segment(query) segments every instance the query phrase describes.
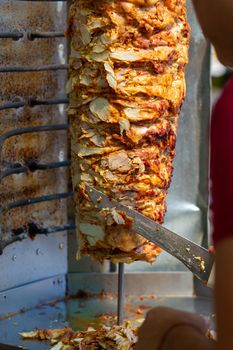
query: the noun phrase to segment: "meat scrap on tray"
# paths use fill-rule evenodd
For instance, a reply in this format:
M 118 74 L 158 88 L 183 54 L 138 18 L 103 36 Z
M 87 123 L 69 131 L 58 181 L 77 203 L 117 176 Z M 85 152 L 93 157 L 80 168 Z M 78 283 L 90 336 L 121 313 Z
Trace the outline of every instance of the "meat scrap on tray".
M 52 346 L 51 350 L 73 350 L 77 349 L 84 350 L 98 350 L 103 349 L 126 350 L 133 350 L 133 345 L 135 345 L 137 341 L 137 328 L 132 328 L 129 322 L 122 326 L 113 326 L 111 327 L 103 326 L 97 330 L 93 328 L 89 327 L 87 331 L 83 332 L 73 332 L 70 328 L 56 329 L 44 329 L 21 333 L 21 335 L 24 339 L 28 339 L 49 340 Z

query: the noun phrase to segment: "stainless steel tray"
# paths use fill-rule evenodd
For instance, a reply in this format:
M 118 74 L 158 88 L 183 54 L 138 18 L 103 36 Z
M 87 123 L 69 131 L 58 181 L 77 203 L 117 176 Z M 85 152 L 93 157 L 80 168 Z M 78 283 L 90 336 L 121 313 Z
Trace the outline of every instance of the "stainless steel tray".
M 27 349 L 34 350 L 48 350 L 50 347 L 48 342 L 28 341 L 22 341 L 18 333 L 24 331 L 29 331 L 35 328 L 58 328 L 66 326 L 70 326 L 74 329 L 85 329 L 90 325 L 94 327 L 98 325 L 100 321 L 99 316 L 103 314 L 116 315 L 116 298 L 111 294 L 103 299 L 99 298 L 90 298 L 72 299 L 56 303 L 53 305 L 44 305 L 16 315 L 0 321 L 0 342 L 13 345 L 21 346 Z M 142 297 L 128 296 L 126 299 L 125 318 L 132 320 L 143 319 L 143 315 L 150 307 L 165 305 L 182 310 L 196 312 L 208 318 L 213 322 L 213 314 L 211 300 L 207 298 L 195 297 L 154 297 L 151 295 Z M 140 310 L 144 313 L 141 314 L 136 310 Z

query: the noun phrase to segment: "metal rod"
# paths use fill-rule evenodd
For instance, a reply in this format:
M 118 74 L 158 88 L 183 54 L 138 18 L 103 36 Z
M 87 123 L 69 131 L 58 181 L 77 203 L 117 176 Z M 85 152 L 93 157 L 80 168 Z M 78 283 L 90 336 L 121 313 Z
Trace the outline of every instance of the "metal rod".
M 25 173 L 29 170 L 28 169 L 26 166 L 20 166 L 22 167 L 17 167 L 4 170 L 5 171 L 0 172 L 0 181 L 5 178 L 14 174 L 18 174 Z
M 16 129 L 11 130 L 1 135 L 0 140 L 4 140 L 10 137 L 16 136 L 28 133 L 41 132 L 54 131 L 58 131 L 67 130 L 68 126 L 67 124 L 56 124 L 52 125 L 45 125 L 33 127 L 28 127 Z
M 24 106 L 28 105 L 32 107 L 38 105 L 50 105 L 67 104 L 68 102 L 68 98 L 66 97 L 61 97 L 63 98 L 45 99 L 41 100 L 34 98 L 29 98 L 28 101 L 18 100 L 20 101 L 14 101 L 14 100 L 1 105 L 0 106 L 0 111 L 3 110 L 7 109 L 24 107 Z
M 14 108 L 18 108 L 23 107 L 25 106 L 25 102 L 23 101 L 16 102 L 12 101 L 10 102 L 8 102 L 4 104 L 0 105 L 0 111 L 2 110 Z
M 67 161 L 63 161 L 51 163 L 43 164 L 38 164 L 34 162 L 29 163 L 28 165 L 28 169 L 33 172 L 33 171 L 40 170 L 48 170 L 55 169 L 63 167 L 66 167 L 70 165 L 71 163 L 68 159 Z
M 34 234 L 39 235 L 46 235 L 59 232 L 70 230 L 73 230 L 77 227 L 73 224 L 64 224 L 66 225 L 58 226 L 53 226 L 48 228 L 44 228 L 35 230 Z M 30 231 L 29 233 L 31 233 Z
M 68 98 L 64 97 L 63 98 L 49 99 L 44 100 L 34 99 L 33 98 L 29 99 L 28 105 L 29 104 L 30 106 L 43 105 L 52 105 L 63 104 L 67 104 L 68 102 Z
M 50 65 L 45 65 L 37 67 L 25 66 L 14 67 L 10 66 L 2 67 L 0 69 L 0 73 L 4 73 L 19 72 L 32 72 L 47 71 L 66 70 L 68 69 L 68 65 L 66 64 L 52 64 Z
M 5 133 L 0 136 L 0 152 L 1 154 L 2 147 L 5 141 L 6 140 L 11 137 L 17 136 L 29 133 L 40 132 L 57 131 L 61 131 L 69 129 L 67 124 L 59 124 L 57 125 L 48 125 L 33 127 L 23 128 L 11 130 Z
M 15 40 L 18 40 L 24 36 L 24 33 L 17 31 L 13 31 L 11 32 L 0 32 L 0 38 L 11 38 Z
M 19 165 L 15 166 L 14 165 L 10 168 L 0 172 L 0 181 L 4 178 L 5 178 L 9 176 L 17 174 L 26 173 L 29 171 L 33 172 L 39 170 L 48 170 L 60 168 L 69 166 L 71 162 L 67 160 L 68 161 L 54 162 L 55 163 L 38 164 L 34 162 L 30 162 L 30 163 L 23 166 Z
M 49 195 L 33 198 L 20 200 L 6 204 L 0 207 L 0 213 L 2 213 L 6 210 L 8 210 L 22 206 L 24 206 L 31 205 L 48 201 L 60 200 L 63 199 L 71 198 L 73 197 L 73 193 L 71 192 L 64 192 L 66 193 L 61 193 Z
M 29 32 L 31 31 L 27 32 L 27 37 L 29 40 L 33 40 L 39 38 L 59 38 L 64 37 L 64 32 Z
M 65 224 L 57 226 L 54 226 L 45 228 L 41 228 L 36 225 L 38 224 L 33 223 L 29 223 L 28 222 L 27 227 L 20 227 L 17 229 L 12 229 L 11 231 L 12 237 L 22 237 L 22 236 L 27 238 L 29 233 L 29 235 L 36 235 L 40 234 L 47 235 L 53 233 L 69 230 L 73 230 L 76 228 L 75 224 Z
M 18 241 L 22 241 L 28 238 L 28 235 L 43 235 L 41 234 L 46 235 L 54 233 L 56 233 L 69 230 L 73 230 L 77 227 L 73 224 L 67 224 L 59 226 L 54 226 L 47 228 L 38 229 L 35 224 L 35 228 L 32 228 L 32 223 L 30 228 L 29 226 L 29 230 L 22 229 L 18 229 L 19 233 L 15 232 L 18 230 L 12 230 L 12 235 L 9 239 L 5 240 L 0 239 L 0 255 L 4 254 L 3 253 L 3 250 L 9 245 Z
M 0 237 L 0 255 L 4 254 L 3 253 L 3 250 L 9 245 L 18 241 L 22 241 L 28 237 L 27 234 L 20 234 L 22 235 L 10 237 L 10 238 L 6 240 L 2 240 Z M 1 346 L 0 349 L 2 349 Z
M 124 285 L 124 263 L 119 263 L 118 268 L 118 292 L 117 311 L 117 324 L 120 325 L 123 323 L 124 315 L 124 298 L 125 294 Z
M 65 32 L 32 32 L 30 31 L 22 32 L 15 30 L 17 31 L 0 32 L 0 38 L 10 38 L 14 40 L 18 40 L 24 37 L 24 36 L 29 40 L 33 40 L 39 38 L 43 39 L 44 38 L 61 38 L 65 36 L 64 33 Z

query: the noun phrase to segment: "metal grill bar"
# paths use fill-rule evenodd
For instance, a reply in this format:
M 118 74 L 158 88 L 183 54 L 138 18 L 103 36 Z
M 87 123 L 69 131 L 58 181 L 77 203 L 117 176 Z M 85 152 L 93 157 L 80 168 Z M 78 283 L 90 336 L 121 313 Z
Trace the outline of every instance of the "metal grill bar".
M 0 68 L 0 73 L 4 73 L 21 72 L 30 72 L 49 71 L 66 70 L 68 69 L 68 65 L 66 64 L 50 64 L 52 65 L 47 65 L 36 67 L 27 66 L 23 67 L 24 66 L 16 67 L 8 66 Z
M 13 102 L 8 102 L 2 105 L 0 105 L 0 111 L 2 110 L 14 108 L 18 108 L 23 107 L 25 106 L 25 102 L 22 101 L 21 103 L 21 101 L 17 102 L 11 101 Z
M 27 32 L 27 37 L 29 40 L 33 40 L 39 38 L 63 38 L 65 37 L 64 32 Z
M 29 229 L 22 232 L 20 232 L 20 234 L 27 233 L 25 234 L 29 233 L 31 235 L 46 235 L 58 232 L 60 232 L 68 230 L 73 230 L 77 227 L 73 224 L 67 224 L 58 226 L 54 226 L 46 228 L 39 228 L 34 224 L 29 224 Z
M 12 169 L 8 169 L 4 171 L 0 172 L 0 181 L 5 178 L 14 174 L 26 173 L 28 170 L 29 169 L 25 166 L 26 167 L 21 166 L 23 167 L 16 167 Z
M 47 234 L 75 229 L 75 224 L 67 224 L 45 228 L 39 228 L 35 223 L 29 223 L 26 228 L 20 228 L 11 232 L 12 236 L 5 240 L 0 239 L 0 255 L 6 246 L 16 241 L 20 241 L 26 239 L 28 235 Z M 44 170 L 55 169 L 70 166 L 70 160 L 66 160 L 64 161 L 47 163 L 45 164 L 38 164 L 35 162 L 26 163 L 25 165 L 17 164 L 9 165 L 11 167 L 0 172 L 0 181 L 4 178 L 10 175 L 37 171 L 38 170 Z M 0 33 L 0 39 L 9 39 L 18 40 L 23 38 L 32 41 L 37 39 L 56 38 L 64 38 L 65 34 L 61 31 L 47 32 L 25 30 L 13 30 Z M 18 98 L 0 105 L 0 110 L 19 108 L 27 106 L 31 107 L 39 105 L 52 105 L 67 104 L 69 100 L 65 97 L 50 99 L 39 99 L 32 97 L 25 100 Z M 41 203 L 71 198 L 74 194 L 71 192 L 66 192 L 62 193 L 57 193 L 33 198 L 18 200 L 14 202 L 6 204 L 0 207 L 0 214 L 7 210 L 19 207 Z M 67 124 L 62 124 L 58 125 L 45 125 L 11 130 L 0 136 L 0 153 L 4 143 L 8 138 L 25 134 L 37 132 L 60 131 L 67 130 L 68 126 Z M 67 64 L 49 64 L 47 65 L 41 65 L 37 67 L 31 66 L 23 66 L 13 67 L 15 66 L 0 67 L 0 73 L 40 72 L 41 71 L 52 71 L 67 70 L 68 66 Z M 65 2 L 68 0 L 50 0 L 46 2 Z M 36 2 L 38 0 L 31 0 Z
M 36 171 L 37 170 L 47 170 L 54 169 L 62 167 L 66 167 L 70 165 L 71 162 L 69 161 L 60 161 L 62 162 L 57 162 L 45 164 L 41 164 L 31 163 L 28 165 L 29 170 L 32 172 Z
M 50 105 L 67 104 L 68 102 L 68 98 L 64 97 L 60 98 L 50 99 L 40 100 L 33 98 L 29 98 L 28 101 L 24 101 L 19 99 L 18 101 L 14 100 L 10 102 L 0 105 L 0 111 L 2 110 L 16 108 L 24 107 L 27 105 L 28 105 L 32 107 L 38 105 Z
M 12 167 L 1 172 L 0 173 L 0 181 L 4 178 L 5 178 L 12 175 L 23 173 L 27 173 L 28 171 L 33 172 L 39 170 L 48 170 L 60 168 L 69 166 L 71 162 L 69 161 L 61 161 L 63 162 L 58 162 L 43 164 L 38 164 L 34 162 L 32 162 L 24 166 L 18 165 L 12 166 Z
M 11 31 L 13 32 L 1 32 L 0 34 L 0 38 L 11 38 L 17 40 L 18 40 L 24 36 L 24 33 L 16 31 Z
M 33 32 L 29 31 L 23 32 L 15 31 L 12 31 L 8 32 L 0 32 L 0 39 L 9 38 L 16 40 L 18 40 L 24 37 L 31 41 L 39 38 L 43 39 L 44 38 L 63 38 L 65 37 L 64 32 Z
M 6 240 L 2 240 L 0 237 L 0 255 L 4 254 L 3 253 L 3 250 L 9 245 L 13 243 L 18 241 L 22 241 L 25 239 L 27 239 L 29 234 L 35 234 L 33 235 L 41 234 L 46 235 L 54 233 L 66 231 L 71 230 L 73 230 L 77 227 L 73 224 L 67 224 L 59 226 L 54 226 L 47 228 L 41 228 L 43 229 L 35 228 L 36 229 L 29 228 L 29 232 L 25 230 L 23 229 L 16 230 L 12 230 L 12 234 L 11 237 Z M 31 230 L 34 232 L 30 232 Z
M 3 250 L 9 245 L 15 242 L 24 240 L 25 239 L 28 237 L 26 234 L 22 234 L 24 235 L 14 236 L 9 238 L 6 240 L 2 240 L 0 237 L 0 255 L 4 254 L 3 253 Z
M 20 200 L 10 203 L 4 205 L 0 207 L 0 213 L 2 213 L 7 210 L 13 209 L 18 207 L 23 206 L 31 205 L 48 201 L 52 201 L 56 200 L 65 199 L 73 197 L 73 193 L 71 192 L 64 192 L 66 193 L 61 193 L 49 195 L 38 197 L 27 199 Z
M 67 104 L 68 102 L 68 98 L 64 97 L 65 98 L 49 99 L 45 100 L 33 99 L 33 98 L 29 100 L 28 104 L 32 106 L 41 105 L 52 105 L 63 104 Z
M 8 138 L 24 134 L 38 132 L 58 131 L 68 130 L 68 125 L 66 124 L 59 124 L 57 125 L 49 125 L 33 127 L 24 128 L 11 130 L 7 132 L 0 136 L 0 153 L 4 143 Z

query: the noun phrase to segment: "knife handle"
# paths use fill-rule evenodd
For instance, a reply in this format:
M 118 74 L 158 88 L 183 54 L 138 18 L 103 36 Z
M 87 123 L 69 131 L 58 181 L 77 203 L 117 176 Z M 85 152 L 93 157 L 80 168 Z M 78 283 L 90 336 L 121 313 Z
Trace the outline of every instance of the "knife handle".
M 211 274 L 210 272 L 209 278 L 207 284 L 208 287 L 213 288 L 215 283 L 215 263 L 214 263 L 212 268 L 211 270 Z

